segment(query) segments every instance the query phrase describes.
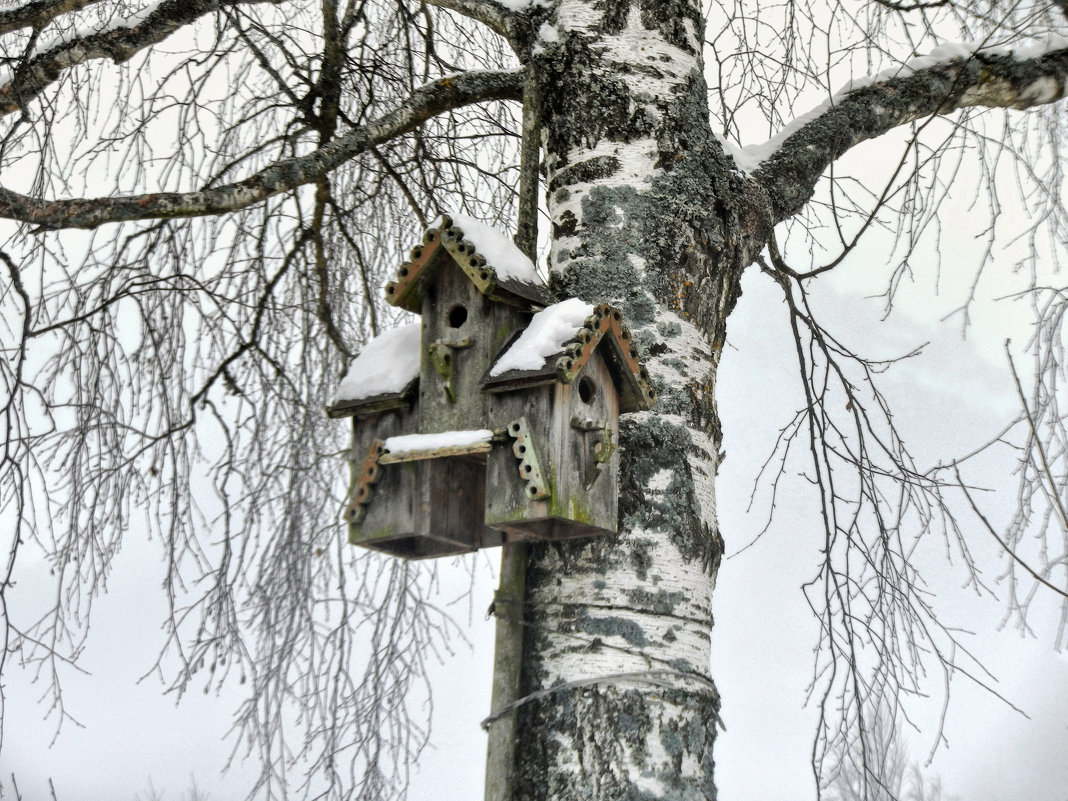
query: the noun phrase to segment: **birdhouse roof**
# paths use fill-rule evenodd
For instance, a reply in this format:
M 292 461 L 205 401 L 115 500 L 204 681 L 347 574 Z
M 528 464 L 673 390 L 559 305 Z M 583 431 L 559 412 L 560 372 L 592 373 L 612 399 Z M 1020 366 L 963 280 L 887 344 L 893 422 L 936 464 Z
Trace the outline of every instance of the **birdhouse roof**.
M 523 254 L 507 235 L 465 215 L 450 213 L 438 217 L 425 232 L 422 243 L 411 250 L 410 259 L 401 265 L 394 280 L 385 285 L 386 299 L 391 304 L 417 313 L 421 312 L 424 293 L 446 261 L 452 258 L 482 294 L 495 300 L 526 308 L 545 306 L 552 303 L 552 298 L 530 259 Z
M 551 305 L 535 314 L 526 329 L 498 358 L 482 382 L 488 391 L 498 392 L 555 381 L 571 383 L 581 374 L 593 353 L 600 349 L 619 386 L 621 411 L 630 412 L 651 408 L 656 398 L 656 392 L 633 344 L 630 330 L 623 324 L 621 310 L 607 304 L 593 305 L 574 298 Z
M 339 417 L 366 414 L 407 405 L 414 392 L 420 371 L 421 327 L 420 322 L 412 322 L 387 331 L 367 342 L 357 358 L 352 363 L 340 383 L 334 400 L 327 410 L 328 416 Z

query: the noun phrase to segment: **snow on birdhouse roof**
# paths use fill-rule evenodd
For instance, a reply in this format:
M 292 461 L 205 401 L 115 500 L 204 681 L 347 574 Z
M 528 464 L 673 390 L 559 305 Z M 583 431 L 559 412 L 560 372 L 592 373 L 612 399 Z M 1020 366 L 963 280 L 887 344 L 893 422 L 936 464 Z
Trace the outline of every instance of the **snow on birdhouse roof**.
M 420 322 L 412 322 L 387 331 L 369 341 L 351 365 L 340 383 L 333 403 L 327 410 L 332 418 L 364 412 L 379 411 L 404 404 L 414 381 L 418 379 L 420 367 L 421 327 Z
M 431 224 L 431 228 L 456 227 L 463 231 L 463 236 L 474 244 L 476 249 L 497 272 L 498 278 L 518 281 L 525 284 L 543 286 L 545 281 L 538 273 L 534 263 L 521 251 L 508 234 L 481 222 L 467 215 L 452 212 L 447 215 L 441 215 Z
M 544 367 L 548 358 L 562 353 L 566 345 L 576 334 L 594 310 L 594 306 L 577 298 L 571 298 L 550 306 L 534 315 L 527 327 L 520 336 L 504 353 L 491 368 L 489 374 L 492 379 L 510 371 L 537 371 Z
M 412 249 L 409 261 L 403 263 L 398 270 L 395 279 L 386 285 L 386 298 L 389 303 L 417 313 L 421 312 L 425 288 L 435 278 L 444 257 L 451 257 L 482 294 L 499 301 L 529 308 L 548 305 L 553 300 L 533 263 L 514 244 L 508 235 L 465 215 L 449 213 L 438 217 L 424 234 L 422 243 Z
M 489 391 L 503 391 L 555 380 L 570 383 L 579 376 L 594 352 L 601 348 L 609 367 L 619 379 L 621 410 L 627 412 L 651 408 L 656 398 L 656 392 L 633 344 L 630 330 L 623 324 L 621 310 L 607 304 L 592 305 L 575 297 L 552 305 L 535 314 L 526 329 L 501 355 L 490 369 L 483 383 Z

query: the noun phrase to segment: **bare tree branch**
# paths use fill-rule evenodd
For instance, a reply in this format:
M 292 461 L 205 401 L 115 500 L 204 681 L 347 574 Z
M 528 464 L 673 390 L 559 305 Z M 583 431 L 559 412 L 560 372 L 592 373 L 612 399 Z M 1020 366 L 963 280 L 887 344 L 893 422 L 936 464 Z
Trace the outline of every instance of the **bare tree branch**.
M 26 59 L 14 72 L 12 79 L 0 88 L 0 114 L 8 114 L 25 107 L 29 101 L 36 97 L 66 69 L 96 59 L 110 59 L 117 63 L 124 62 L 142 50 L 162 41 L 180 28 L 207 14 L 227 6 L 257 2 L 273 2 L 277 0 L 167 0 L 142 19 L 135 18 L 124 20 L 120 26 L 108 28 L 86 36 L 68 38 L 64 36 L 40 53 L 30 53 Z
M 0 10 L 0 35 L 24 27 L 41 27 L 61 15 L 77 11 L 91 4 L 100 2 L 103 0 L 34 0 L 36 1 L 17 6 L 13 8 Z
M 1011 343 L 1006 341 L 1005 348 L 1018 397 L 1021 403 L 1025 420 L 1038 457 L 1038 472 L 1050 488 L 1049 498 L 1054 506 L 1066 532 L 1068 532 L 1068 509 L 1055 480 L 1054 475 L 1046 449 L 1032 413 L 1028 406 L 1027 400 L 1011 352 Z
M 960 473 L 958 468 L 954 466 L 955 475 L 962 491 L 973 511 L 982 522 L 984 527 L 1010 557 L 1038 582 L 1055 593 L 1068 599 L 1068 593 L 1051 583 L 1025 561 L 1019 557 L 1014 548 L 1007 543 L 996 531 L 987 518 L 980 510 Z
M 773 219 L 778 223 L 798 213 L 812 196 L 815 185 L 830 164 L 859 143 L 879 136 L 897 127 L 933 115 L 947 115 L 968 107 L 1025 109 L 1063 99 L 1068 85 L 1068 50 L 1061 49 L 1030 59 L 1019 60 L 1011 55 L 977 53 L 967 59 L 955 59 L 854 90 L 788 137 L 773 155 L 752 174 L 772 199 Z
M 513 41 L 520 16 L 513 12 L 508 11 L 502 4 L 488 0 L 428 0 L 428 4 L 453 11 L 482 23 L 495 32 Z
M 405 104 L 380 118 L 337 139 L 309 154 L 280 161 L 239 182 L 203 190 L 183 193 L 157 193 L 116 198 L 85 198 L 51 201 L 42 201 L 0 188 L 0 216 L 32 224 L 45 229 L 78 228 L 90 229 L 106 223 L 148 219 L 191 217 L 229 212 L 248 207 L 267 198 L 316 181 L 340 165 L 366 150 L 410 131 L 432 117 L 470 104 L 491 100 L 517 100 L 521 98 L 523 80 L 522 71 L 497 71 L 493 72 L 471 72 L 438 80 L 417 89 Z

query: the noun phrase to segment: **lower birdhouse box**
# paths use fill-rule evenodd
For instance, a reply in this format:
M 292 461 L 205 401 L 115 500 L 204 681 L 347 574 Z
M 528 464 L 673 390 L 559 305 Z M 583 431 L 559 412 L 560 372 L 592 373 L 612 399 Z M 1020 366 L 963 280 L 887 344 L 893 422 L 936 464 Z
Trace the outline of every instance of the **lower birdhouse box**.
M 615 532 L 617 528 L 618 458 L 618 395 L 603 357 L 593 353 L 578 379 L 570 383 L 553 382 L 509 391 L 498 387 L 498 408 L 506 417 L 510 411 L 516 414 L 507 427 L 506 446 L 495 448 L 488 457 L 487 484 L 494 489 L 486 498 L 486 524 L 505 533 L 508 540 L 561 540 Z
M 486 488 L 486 457 L 490 447 L 491 431 L 481 430 L 427 435 L 400 435 L 371 440 L 358 477 L 353 501 L 346 513 L 349 523 L 349 542 L 396 556 L 417 559 L 459 554 L 502 543 L 502 533 L 485 527 L 483 514 Z M 374 421 L 374 430 L 381 433 L 384 422 L 379 418 Z

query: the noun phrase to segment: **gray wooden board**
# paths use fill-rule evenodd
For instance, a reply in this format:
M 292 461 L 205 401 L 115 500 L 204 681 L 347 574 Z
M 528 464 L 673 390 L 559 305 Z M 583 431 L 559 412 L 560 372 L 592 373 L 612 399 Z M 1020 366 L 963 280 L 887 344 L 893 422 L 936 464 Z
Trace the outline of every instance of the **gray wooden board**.
M 596 352 L 573 384 L 560 383 L 491 394 L 496 414 L 509 420 L 525 417 L 542 471 L 552 487 L 552 496 L 545 500 L 530 501 L 525 492 L 525 482 L 518 474 L 518 463 L 509 446 L 495 447 L 488 460 L 486 523 L 506 532 L 509 540 L 542 539 L 565 539 L 615 531 L 617 527 L 619 453 L 614 453 L 590 488 L 586 486 L 588 472 L 594 459 L 593 447 L 599 434 L 593 431 L 584 432 L 572 426 L 572 420 L 605 422 L 609 427 L 613 444 L 618 444 L 618 397 L 608 368 L 600 354 Z M 582 399 L 579 388 L 584 377 L 593 391 L 587 401 Z
M 336 418 L 351 416 L 365 416 L 396 408 L 408 407 L 414 397 L 417 379 L 413 379 L 404 389 L 398 392 L 384 393 L 370 397 L 357 400 L 342 400 L 326 408 L 327 417 Z
M 455 263 L 450 261 L 442 266 L 435 283 L 425 294 L 422 311 L 422 357 L 419 400 L 419 432 L 427 433 L 492 427 L 486 418 L 487 404 L 480 382 L 503 344 L 529 321 L 530 315 L 513 307 L 485 298 Z M 434 343 L 463 343 L 466 339 L 472 343 L 468 348 L 451 348 L 455 402 L 449 402 L 444 389 L 446 381 L 434 368 L 427 349 Z M 461 307 L 467 312 L 462 324 L 454 325 L 456 310 Z
M 349 533 L 350 543 L 376 547 L 392 540 L 411 536 L 415 531 L 415 517 L 413 503 L 416 487 L 416 471 L 407 469 L 403 465 L 381 467 L 381 477 L 375 485 L 364 519 L 360 523 L 350 525 Z M 403 433 L 414 424 L 414 415 L 408 408 L 391 410 L 372 416 L 357 418 L 354 422 L 354 445 L 352 457 L 354 471 L 360 471 L 372 441 Z

